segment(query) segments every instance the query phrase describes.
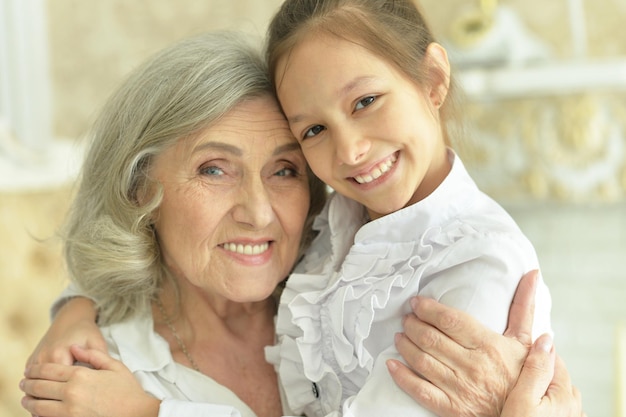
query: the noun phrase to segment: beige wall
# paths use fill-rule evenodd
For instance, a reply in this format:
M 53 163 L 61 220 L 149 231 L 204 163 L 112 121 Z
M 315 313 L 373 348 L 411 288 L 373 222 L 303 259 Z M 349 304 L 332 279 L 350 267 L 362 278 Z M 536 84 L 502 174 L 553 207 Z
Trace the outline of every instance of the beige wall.
M 212 29 L 239 29 L 262 36 L 266 23 L 279 4 L 281 0 L 213 0 L 209 1 L 189 0 L 152 0 L 148 2 L 116 0 L 48 0 L 51 59 L 54 99 L 54 130 L 57 136 L 75 138 L 83 135 L 98 107 L 113 89 L 130 70 L 150 54 L 183 37 Z
M 626 252 L 626 209 L 623 205 L 626 173 L 622 179 L 616 178 L 616 190 L 606 198 L 595 198 L 590 202 L 575 201 L 562 192 L 561 202 L 554 204 L 512 204 L 510 209 L 536 245 L 555 299 L 554 320 L 559 350 L 568 361 L 575 383 L 582 389 L 588 416 L 613 416 L 614 387 L 613 325 L 626 315 L 626 284 L 622 267 L 623 256 Z M 99 106 L 122 77 L 150 53 L 186 35 L 217 28 L 241 29 L 262 35 L 267 21 L 281 0 L 153 0 L 146 2 L 119 0 L 48 0 L 51 63 L 54 99 L 54 130 L 57 137 L 79 139 L 83 136 Z M 16 388 L 26 357 L 47 326 L 47 307 L 65 281 L 58 242 L 34 240 L 51 236 L 62 218 L 71 194 L 71 186 L 37 192 L 0 194 L 0 233 L 6 237 L 0 240 L 0 312 L 3 318 L 0 333 L 5 359 L 0 378 L 0 415 L 26 417 L 19 406 L 20 393 Z M 626 57 L 626 37 L 621 35 L 626 17 L 626 0 L 586 0 L 588 48 L 590 57 Z M 573 49 L 568 25 L 566 0 L 506 0 L 502 2 L 516 9 L 527 24 L 551 46 L 557 58 L 570 58 Z M 467 107 L 479 128 L 505 136 L 521 114 L 533 113 L 537 102 L 521 101 Z M 474 3 L 467 0 L 423 0 L 422 4 L 437 34 L 444 38 L 452 22 Z M 558 189 L 558 185 L 541 183 L 542 172 L 529 172 L 514 179 L 512 189 L 527 190 L 537 201 L 546 194 L 533 194 L 527 183 Z M 624 94 L 610 94 L 618 125 L 625 123 Z M 540 106 L 566 107 L 562 102 L 579 104 L 579 96 L 561 98 L 547 97 Z M 578 155 L 586 155 L 590 148 L 583 146 L 572 150 Z M 584 100 L 604 100 L 590 91 Z M 504 142 L 504 147 L 518 146 Z
M 262 36 L 270 16 L 280 4 L 280 0 L 181 0 L 174 3 L 168 0 L 155 0 L 148 2 L 132 2 L 120 0 L 48 0 L 50 20 L 50 43 L 54 98 L 54 128 L 57 135 L 63 137 L 79 137 L 84 133 L 97 107 L 126 73 L 149 54 L 171 42 L 187 35 L 213 29 L 242 29 Z M 501 2 L 516 9 L 530 28 L 550 45 L 558 58 L 571 57 L 572 49 L 570 29 L 567 19 L 567 0 L 509 0 Z M 626 56 L 626 37 L 615 35 L 621 33 L 626 16 L 626 0 L 595 0 L 584 2 L 587 12 L 588 47 L 589 55 L 595 57 Z M 440 38 L 446 38 L 452 23 L 477 2 L 466 0 L 423 0 L 421 4 L 432 24 L 432 28 Z

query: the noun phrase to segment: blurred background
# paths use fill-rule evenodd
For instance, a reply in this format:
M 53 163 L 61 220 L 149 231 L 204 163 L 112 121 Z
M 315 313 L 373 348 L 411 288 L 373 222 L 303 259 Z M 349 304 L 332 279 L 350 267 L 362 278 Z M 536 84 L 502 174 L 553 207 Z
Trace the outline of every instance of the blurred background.
M 512 214 L 535 245 L 553 298 L 553 320 L 557 349 L 568 365 L 574 384 L 582 390 L 584 407 L 589 417 L 625 416 L 626 335 L 620 324 L 626 320 L 626 145 L 626 0 L 421 0 L 420 4 L 440 42 L 447 47 L 458 83 L 466 93 L 461 109 L 465 118 L 463 131 L 454 144 L 481 188 L 502 203 Z M 0 342 L 3 365 L 0 370 L 0 416 L 27 416 L 19 405 L 21 394 L 17 387 L 26 359 L 48 326 L 48 306 L 66 283 L 60 245 L 55 236 L 71 198 L 86 131 L 101 104 L 124 76 L 148 55 L 182 37 L 210 29 L 238 29 L 262 36 L 268 21 L 282 0 L 153 0 L 149 2 L 118 0 L 0 0 Z

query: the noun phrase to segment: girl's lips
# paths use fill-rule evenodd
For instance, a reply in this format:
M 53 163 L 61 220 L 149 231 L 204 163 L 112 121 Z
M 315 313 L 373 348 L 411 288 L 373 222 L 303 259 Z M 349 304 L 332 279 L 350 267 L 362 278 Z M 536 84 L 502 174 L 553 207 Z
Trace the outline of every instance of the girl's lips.
M 370 171 L 356 175 L 353 178 L 357 183 L 362 184 L 366 184 L 371 182 L 377 179 L 387 172 L 392 168 L 394 164 L 397 160 L 397 153 L 395 153 L 390 156 L 384 160 L 375 165 Z

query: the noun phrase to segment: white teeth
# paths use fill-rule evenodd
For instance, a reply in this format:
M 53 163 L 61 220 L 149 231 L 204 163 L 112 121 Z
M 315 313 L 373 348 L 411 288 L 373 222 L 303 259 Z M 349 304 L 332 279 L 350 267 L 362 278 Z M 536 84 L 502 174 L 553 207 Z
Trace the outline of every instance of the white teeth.
M 353 178 L 360 184 L 368 183 L 378 178 L 385 173 L 390 170 L 397 158 L 396 159 L 395 154 L 393 157 L 381 163 L 374 168 L 369 174 L 359 175 Z
M 247 245 L 231 243 L 226 243 L 222 246 L 225 250 L 233 252 L 240 254 L 249 255 L 256 255 L 265 252 L 270 247 L 268 242 L 258 245 Z

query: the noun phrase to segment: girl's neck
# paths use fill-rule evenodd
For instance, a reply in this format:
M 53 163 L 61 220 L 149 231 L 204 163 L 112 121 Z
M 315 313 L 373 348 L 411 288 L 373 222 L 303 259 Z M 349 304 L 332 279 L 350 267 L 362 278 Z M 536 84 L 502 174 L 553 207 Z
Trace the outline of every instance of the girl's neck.
M 432 161 L 430 166 L 420 185 L 411 198 L 405 207 L 410 206 L 426 198 L 436 190 L 444 181 L 450 172 L 452 167 L 453 160 L 450 156 L 448 148 L 442 143 L 443 148 Z M 377 219 L 384 216 L 374 213 L 369 208 L 367 209 L 369 221 Z
M 435 191 L 444 181 L 450 172 L 452 167 L 452 162 L 447 148 L 444 144 L 442 149 L 438 153 L 436 158 L 433 158 L 431 165 L 420 185 L 407 205 L 411 205 L 423 200 Z

